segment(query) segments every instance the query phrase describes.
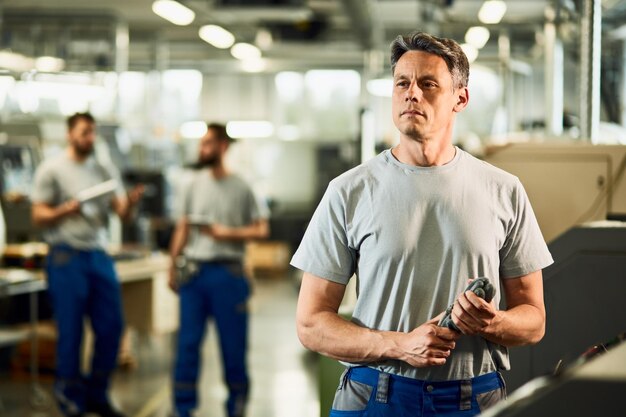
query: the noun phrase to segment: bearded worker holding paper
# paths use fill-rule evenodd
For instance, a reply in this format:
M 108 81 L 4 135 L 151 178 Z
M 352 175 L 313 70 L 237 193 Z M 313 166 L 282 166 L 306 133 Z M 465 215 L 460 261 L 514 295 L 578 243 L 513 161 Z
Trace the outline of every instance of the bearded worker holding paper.
M 100 164 L 93 155 L 95 138 L 95 120 L 90 113 L 77 113 L 67 119 L 68 148 L 58 157 L 44 161 L 37 169 L 32 197 L 32 221 L 44 229 L 44 236 L 50 248 L 46 263 L 48 286 L 58 331 L 56 380 L 53 393 L 64 416 L 76 417 L 91 413 L 104 417 L 124 416 L 112 406 L 107 394 L 110 378 L 116 364 L 123 322 L 120 288 L 112 259 L 105 251 L 107 240 L 106 225 L 109 212 L 113 210 L 122 220 L 127 220 L 144 191 L 142 186 L 137 187 L 127 194 L 122 187 L 119 175 L 114 168 Z M 84 317 L 88 316 L 95 336 L 94 351 L 89 375 L 81 376 L 80 357 Z

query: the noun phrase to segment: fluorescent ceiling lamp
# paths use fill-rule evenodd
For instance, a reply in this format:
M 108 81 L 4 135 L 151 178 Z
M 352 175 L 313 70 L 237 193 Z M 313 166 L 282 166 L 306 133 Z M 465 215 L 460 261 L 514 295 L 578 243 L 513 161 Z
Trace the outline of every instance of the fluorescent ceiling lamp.
M 195 139 L 203 137 L 207 131 L 207 124 L 203 121 L 190 121 L 183 123 L 180 127 L 179 132 L 181 137 L 188 139 Z
M 470 27 L 467 31 L 465 35 L 465 42 L 473 46 L 477 49 L 483 48 L 489 39 L 490 33 L 488 29 L 484 27 L 480 26 L 473 26 L 475 27 Z
M 393 80 L 389 78 L 385 78 L 383 79 L 373 79 L 368 81 L 366 85 L 367 90 L 372 96 L 383 97 L 391 97 L 393 88 Z
M 65 61 L 62 59 L 50 56 L 43 56 L 35 59 L 35 67 L 38 71 L 47 72 L 58 72 L 62 70 L 65 66 Z
M 474 62 L 476 59 L 478 55 L 478 49 L 474 47 L 474 46 L 467 43 L 465 43 L 461 45 L 461 47 L 463 51 L 466 55 L 470 64 Z
M 29 71 L 33 69 L 35 65 L 34 59 L 25 56 L 21 54 L 8 51 L 0 51 L 0 68 L 4 68 L 13 71 L 18 72 L 22 72 Z
M 174 24 L 181 26 L 185 26 L 191 24 L 195 18 L 195 13 L 191 10 L 177 1 L 171 0 L 157 0 L 153 3 L 152 8 L 153 12 L 159 16 L 169 21 Z
M 250 60 L 257 59 L 261 57 L 261 51 L 255 46 L 251 44 L 247 43 L 237 43 L 231 48 L 231 52 L 232 56 L 238 59 L 243 60 Z
M 273 37 L 270 31 L 266 29 L 262 28 L 257 31 L 255 38 L 255 43 L 260 49 L 265 50 L 270 49 L 273 43 Z
M 241 67 L 245 72 L 252 73 L 258 73 L 263 71 L 266 69 L 267 65 L 266 61 L 262 59 L 251 59 L 247 60 L 241 61 Z
M 225 49 L 230 47 L 235 43 L 235 38 L 233 34 L 225 29 L 219 26 L 215 25 L 204 25 L 199 30 L 199 37 L 206 42 L 217 48 L 221 49 Z
M 89 109 L 89 105 L 87 101 L 78 99 L 77 97 L 72 97 L 68 98 L 60 98 L 58 101 L 57 100 L 60 112 L 65 116 L 69 116 L 78 112 L 84 112 Z
M 266 138 L 272 136 L 274 133 L 274 127 L 272 123 L 268 121 L 232 121 L 227 123 L 226 129 L 229 136 L 240 139 L 243 138 Z
M 71 97 L 82 100 L 93 101 L 100 99 L 106 92 L 104 87 L 95 85 L 85 85 L 48 82 L 35 82 L 31 84 L 35 92 L 39 98 L 58 99 Z
M 478 17 L 481 22 L 485 24 L 495 24 L 499 23 L 502 19 L 506 11 L 506 4 L 501 0 L 486 0 L 481 7 L 478 14 Z

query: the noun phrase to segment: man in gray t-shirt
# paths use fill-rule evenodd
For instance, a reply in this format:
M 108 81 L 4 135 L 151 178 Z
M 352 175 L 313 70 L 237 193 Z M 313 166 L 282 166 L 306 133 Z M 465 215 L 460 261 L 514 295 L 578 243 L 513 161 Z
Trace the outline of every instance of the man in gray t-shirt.
M 102 166 L 93 156 L 95 136 L 95 119 L 88 113 L 78 113 L 68 118 L 68 148 L 58 157 L 44 161 L 37 169 L 32 196 L 32 216 L 35 224 L 44 228 L 44 236 L 49 246 L 46 268 L 48 287 L 58 331 L 55 394 L 61 411 L 67 416 L 81 416 L 88 411 L 106 417 L 123 416 L 111 406 L 107 394 L 110 377 L 115 366 L 123 324 L 119 283 L 112 260 L 105 251 L 106 239 L 106 224 L 109 212 L 113 211 L 123 219 L 129 218 L 133 208 L 144 191 L 139 186 L 126 195 L 115 168 Z M 81 373 L 80 362 L 84 317 L 89 317 L 95 336 L 92 366 L 86 379 Z
M 180 321 L 174 377 L 174 404 L 176 417 L 189 417 L 198 404 L 197 384 L 199 375 L 200 349 L 209 317 L 214 318 L 219 334 L 220 345 L 224 362 L 224 374 L 229 393 L 226 403 L 227 417 L 243 417 L 248 394 L 248 376 L 246 362 L 248 323 L 247 301 L 250 293 L 248 281 L 244 275 L 242 265 L 245 241 L 264 238 L 269 234 L 267 211 L 258 202 L 249 186 L 238 176 L 229 172 L 224 165 L 224 158 L 231 140 L 222 124 L 209 124 L 206 134 L 200 139 L 198 169 L 185 191 L 182 203 L 182 209 L 171 244 L 172 265 L 170 285 L 180 295 Z M 176 278 L 186 274 L 184 281 Z M 195 265 L 194 272 L 190 270 L 189 265 Z
M 306 347 L 346 363 L 347 367 L 336 395 L 331 416 L 371 414 L 383 416 L 474 415 L 505 395 L 502 378 L 498 371 L 509 368 L 507 346 L 534 343 L 543 337 L 545 321 L 541 269 L 553 263 L 525 192 L 517 178 L 475 158 L 453 145 L 451 138 L 456 113 L 463 111 L 468 102 L 469 64 L 458 43 L 419 32 L 397 38 L 392 45 L 392 68 L 394 79 L 392 99 L 393 120 L 401 135 L 398 145 L 331 181 L 291 262 L 304 272 L 297 313 L 298 336 Z M 504 292 L 508 307 L 499 311 L 500 293 L 489 303 L 470 292 L 463 292 L 470 279 L 485 277 Z M 357 275 L 357 301 L 351 321 L 343 320 L 337 313 L 346 285 L 353 274 Z M 460 332 L 437 325 L 447 306 L 453 304 L 452 319 Z

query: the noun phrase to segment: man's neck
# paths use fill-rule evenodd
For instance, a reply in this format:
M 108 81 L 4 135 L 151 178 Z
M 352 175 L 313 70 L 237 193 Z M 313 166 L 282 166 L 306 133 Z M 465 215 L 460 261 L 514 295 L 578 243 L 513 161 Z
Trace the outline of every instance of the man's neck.
M 209 171 L 215 179 L 221 179 L 229 175 L 229 173 L 226 169 L 223 163 L 222 164 L 221 162 L 216 164 L 216 165 L 209 168 Z
M 445 165 L 453 159 L 456 153 L 456 148 L 452 145 L 450 140 L 442 141 L 435 141 L 427 140 L 420 142 L 409 138 L 401 137 L 400 144 L 392 150 L 392 154 L 401 162 L 410 165 L 426 167 Z

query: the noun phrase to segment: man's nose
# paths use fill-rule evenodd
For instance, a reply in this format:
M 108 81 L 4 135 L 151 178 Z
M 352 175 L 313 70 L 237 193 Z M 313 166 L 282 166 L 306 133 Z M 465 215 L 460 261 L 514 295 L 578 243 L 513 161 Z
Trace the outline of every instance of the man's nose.
M 418 87 L 416 83 L 411 83 L 411 84 L 407 90 L 406 94 L 405 101 L 418 102 L 421 100 L 422 96 L 422 90 Z

